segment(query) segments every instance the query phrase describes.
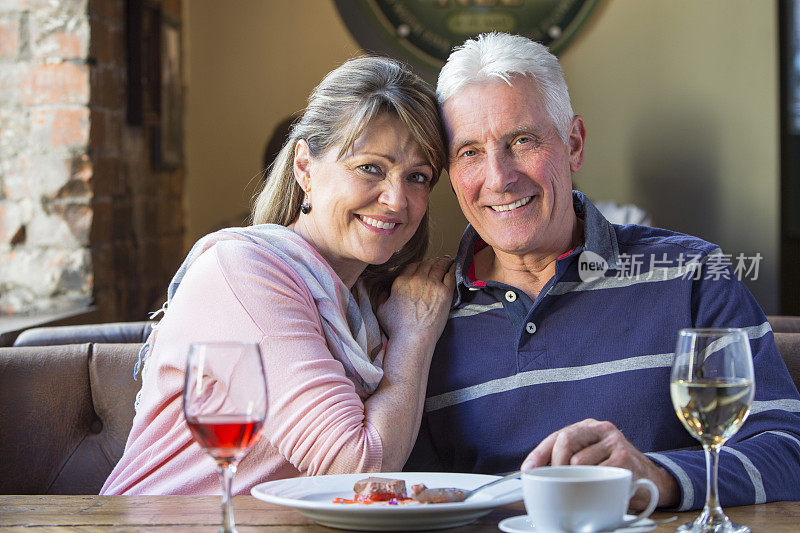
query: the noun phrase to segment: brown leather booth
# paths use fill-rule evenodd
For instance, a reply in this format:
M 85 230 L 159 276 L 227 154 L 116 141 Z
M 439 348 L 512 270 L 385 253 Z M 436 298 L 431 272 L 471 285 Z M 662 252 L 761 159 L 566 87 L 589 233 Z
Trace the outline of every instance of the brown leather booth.
M 76 344 L 59 346 L 12 348 L 0 348 L 0 494 L 97 494 L 109 473 L 122 455 L 134 414 L 133 403 L 142 381 L 133 381 L 133 370 L 140 344 Z
M 110 344 L 88 343 L 59 346 L 0 348 L 0 494 L 96 494 L 113 467 L 122 455 L 134 414 L 133 401 L 142 381 L 134 381 L 132 375 L 140 344 Z M 800 333 L 776 333 L 775 339 L 797 387 L 800 388 Z
M 795 386 L 800 390 L 800 332 L 796 333 L 785 333 L 777 332 L 774 333 L 776 344 L 785 362 L 794 382 Z
M 800 316 L 776 315 L 771 315 L 767 317 L 774 332 L 791 333 L 800 333 Z

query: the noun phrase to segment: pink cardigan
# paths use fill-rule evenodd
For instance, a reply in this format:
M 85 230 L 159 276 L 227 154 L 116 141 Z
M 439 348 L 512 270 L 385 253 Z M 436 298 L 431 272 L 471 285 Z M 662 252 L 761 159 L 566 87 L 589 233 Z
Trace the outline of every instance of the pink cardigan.
M 340 363 L 331 356 L 313 297 L 299 275 L 278 257 L 253 243 L 232 240 L 215 244 L 191 265 L 156 332 L 143 383 L 140 403 L 124 453 L 101 490 L 101 494 L 220 494 L 215 462 L 193 441 L 182 412 L 182 394 L 186 353 L 191 342 L 238 340 L 260 343 L 267 378 L 268 412 L 262 436 L 240 463 L 233 484 L 233 493 L 246 493 L 257 483 L 296 476 L 380 471 L 383 447 L 376 429 L 365 421 L 364 405 Z

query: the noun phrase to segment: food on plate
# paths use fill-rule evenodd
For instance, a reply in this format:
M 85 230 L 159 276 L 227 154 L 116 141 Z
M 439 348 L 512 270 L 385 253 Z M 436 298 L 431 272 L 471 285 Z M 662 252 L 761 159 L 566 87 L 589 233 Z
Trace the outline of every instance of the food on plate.
M 463 501 L 469 491 L 453 488 L 439 488 L 429 489 L 423 484 L 412 485 L 412 497 L 407 496 L 405 480 L 376 477 L 368 477 L 355 483 L 353 490 L 355 494 L 353 499 L 339 498 L 334 499 L 332 503 L 342 503 L 349 504 L 353 503 L 394 505 L 448 503 Z
M 404 480 L 376 477 L 368 477 L 355 483 L 353 489 L 355 493 L 355 499 L 365 503 L 370 503 L 382 501 L 401 500 L 408 499 L 406 493 L 406 486 Z
M 353 489 L 355 494 L 353 499 L 338 498 L 334 499 L 334 503 L 361 503 L 365 504 L 382 503 L 390 505 L 413 503 L 413 499 L 407 497 L 405 481 L 403 480 L 377 477 L 368 477 L 355 483 Z
M 361 496 L 365 498 L 370 498 L 379 501 L 386 501 L 395 498 L 406 498 L 406 486 L 404 480 L 376 477 L 369 477 L 356 482 L 353 489 L 357 496 Z
M 424 484 L 412 485 L 412 498 L 421 503 L 451 503 L 464 501 L 470 492 L 461 489 L 453 488 L 427 488 Z

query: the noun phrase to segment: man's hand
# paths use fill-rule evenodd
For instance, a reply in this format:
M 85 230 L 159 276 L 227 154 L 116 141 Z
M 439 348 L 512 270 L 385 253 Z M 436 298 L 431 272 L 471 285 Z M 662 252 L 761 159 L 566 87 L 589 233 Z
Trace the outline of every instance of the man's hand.
M 673 507 L 678 504 L 680 495 L 679 487 L 672 475 L 655 463 L 633 446 L 611 422 L 586 419 L 555 432 L 544 439 L 527 457 L 523 463 L 522 470 L 548 465 L 600 465 L 621 467 L 632 471 L 633 479 L 646 478 L 654 482 L 659 490 L 659 507 Z M 644 509 L 649 501 L 649 493 L 641 488 L 630 502 L 630 508 L 637 511 Z

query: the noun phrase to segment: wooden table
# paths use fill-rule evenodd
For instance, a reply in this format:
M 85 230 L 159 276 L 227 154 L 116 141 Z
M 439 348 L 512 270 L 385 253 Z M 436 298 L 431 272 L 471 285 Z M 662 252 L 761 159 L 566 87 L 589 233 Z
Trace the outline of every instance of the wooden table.
M 44 495 L 12 496 L 0 495 L 0 533 L 15 530 L 37 533 L 53 531 L 203 531 L 212 532 L 217 530 L 220 517 L 220 502 L 218 497 L 206 496 L 49 496 Z M 269 533 L 331 533 L 340 531 L 317 525 L 294 510 L 265 503 L 250 496 L 236 496 L 234 500 L 236 522 L 239 532 L 258 531 Z M 753 533 L 764 532 L 780 533 L 800 531 L 800 502 L 777 502 L 768 504 L 725 509 L 726 513 L 736 522 L 749 525 Z M 496 533 L 499 520 L 525 512 L 520 503 L 500 508 L 471 525 L 442 531 L 457 533 Z M 679 521 L 657 527 L 656 532 L 674 532 L 677 525 L 697 517 L 698 512 L 679 513 Z M 669 517 L 672 513 L 657 512 L 651 517 L 657 520 Z

